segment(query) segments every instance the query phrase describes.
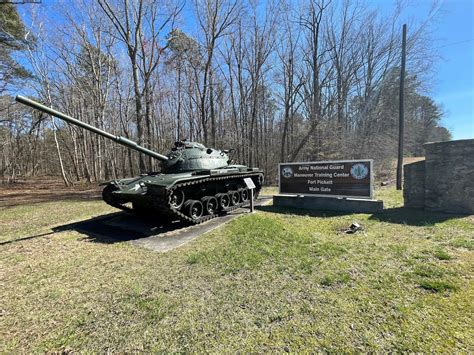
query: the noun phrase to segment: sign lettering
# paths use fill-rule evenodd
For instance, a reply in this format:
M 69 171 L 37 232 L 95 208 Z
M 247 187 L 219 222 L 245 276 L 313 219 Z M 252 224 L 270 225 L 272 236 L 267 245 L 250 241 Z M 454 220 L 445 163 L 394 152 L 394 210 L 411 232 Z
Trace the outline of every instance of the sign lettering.
M 373 167 L 372 160 L 349 160 L 347 161 L 303 162 L 291 163 L 283 163 L 279 164 L 279 188 L 281 194 L 318 195 L 341 197 L 373 198 Z

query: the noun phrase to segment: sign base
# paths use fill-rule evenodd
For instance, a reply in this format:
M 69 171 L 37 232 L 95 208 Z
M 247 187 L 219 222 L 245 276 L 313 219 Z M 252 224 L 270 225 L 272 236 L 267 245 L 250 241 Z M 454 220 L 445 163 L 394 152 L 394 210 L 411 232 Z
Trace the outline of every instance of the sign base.
M 273 196 L 273 206 L 280 207 L 326 211 L 334 211 L 356 213 L 379 213 L 383 211 L 383 201 L 379 200 L 374 200 L 350 198 L 342 198 L 332 197 L 300 195 L 286 195 L 281 194 Z

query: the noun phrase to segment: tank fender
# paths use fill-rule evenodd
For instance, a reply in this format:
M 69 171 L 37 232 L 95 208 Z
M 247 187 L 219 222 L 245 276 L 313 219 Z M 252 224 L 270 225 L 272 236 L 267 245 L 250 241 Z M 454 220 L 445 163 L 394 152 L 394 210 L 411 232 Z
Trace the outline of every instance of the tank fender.
M 117 184 L 116 180 L 110 180 L 102 182 L 101 182 L 97 185 L 100 186 L 105 186 L 110 184 L 114 185 L 118 185 Z
M 116 179 L 110 180 L 103 182 L 99 183 L 98 186 L 105 186 L 111 184 L 115 185 L 116 186 L 121 189 L 122 185 L 126 185 L 135 181 L 141 180 L 144 177 L 140 176 L 138 177 L 129 178 L 121 179 Z
M 168 189 L 171 188 L 177 183 L 184 182 L 182 181 L 195 180 L 192 178 L 180 178 L 182 179 L 177 179 L 171 182 L 166 180 L 160 181 L 144 181 L 143 183 L 147 186 L 153 186 L 160 187 Z

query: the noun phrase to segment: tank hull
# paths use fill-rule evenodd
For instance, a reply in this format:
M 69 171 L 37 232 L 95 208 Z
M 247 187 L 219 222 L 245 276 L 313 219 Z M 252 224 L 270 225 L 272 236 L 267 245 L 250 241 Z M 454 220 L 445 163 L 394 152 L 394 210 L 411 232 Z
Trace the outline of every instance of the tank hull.
M 114 207 L 141 215 L 145 214 L 167 222 L 178 220 L 194 224 L 198 224 L 226 213 L 237 208 L 247 205 L 250 201 L 250 192 L 245 185 L 244 178 L 251 178 L 255 185 L 254 198 L 257 197 L 263 183 L 264 175 L 260 169 L 241 166 L 230 166 L 224 169 L 220 169 L 196 171 L 173 174 L 146 174 L 133 178 L 112 181 L 104 183 L 103 198 L 105 202 Z

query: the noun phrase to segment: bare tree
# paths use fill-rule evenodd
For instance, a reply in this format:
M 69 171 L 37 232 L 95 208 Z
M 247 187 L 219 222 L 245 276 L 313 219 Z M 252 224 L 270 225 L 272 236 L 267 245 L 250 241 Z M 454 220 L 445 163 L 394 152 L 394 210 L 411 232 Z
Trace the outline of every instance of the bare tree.
M 398 35 L 402 7 L 398 7 L 390 14 L 382 14 L 368 4 L 354 0 L 302 0 L 296 7 L 294 1 L 222 0 L 195 0 L 187 5 L 178 0 L 73 0 L 57 11 L 57 18 L 38 12 L 29 27 L 46 22 L 50 30 L 45 37 L 39 27 L 29 32 L 39 32 L 23 62 L 35 75 L 33 96 L 81 120 L 159 151 L 167 150 L 175 139 L 187 138 L 222 148 L 235 148 L 234 158 L 237 162 L 265 168 L 268 182 L 275 181 L 277 163 L 299 159 L 321 159 L 367 157 L 376 158 L 379 165 L 392 159 L 396 134 L 397 71 Z M 12 97 L 0 97 L 0 145 L 2 149 L 0 169 L 4 181 L 20 175 L 50 174 L 61 175 L 66 183 L 78 180 L 94 181 L 120 177 L 158 168 L 157 162 L 91 133 L 58 121 L 53 122 L 24 108 L 10 105 Z M 408 44 L 407 91 L 407 151 L 418 155 L 423 142 L 434 137 L 449 138 L 449 133 L 438 125 L 443 113 L 424 90 L 430 79 L 426 69 L 433 59 L 428 19 L 417 26 L 412 24 Z M 181 16 L 183 5 L 196 27 L 187 34 Z
M 238 1 L 216 0 L 199 0 L 194 3 L 196 16 L 203 38 L 204 65 L 202 71 L 202 77 L 201 84 L 198 88 L 199 94 L 199 107 L 204 136 L 204 143 L 215 145 L 216 139 L 216 115 L 214 111 L 214 102 L 213 98 L 214 92 L 214 73 L 213 62 L 217 45 L 220 38 L 228 34 L 228 30 L 236 21 L 240 9 Z M 211 138 L 209 142 L 209 135 L 207 129 L 209 118 L 210 118 Z

